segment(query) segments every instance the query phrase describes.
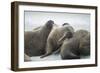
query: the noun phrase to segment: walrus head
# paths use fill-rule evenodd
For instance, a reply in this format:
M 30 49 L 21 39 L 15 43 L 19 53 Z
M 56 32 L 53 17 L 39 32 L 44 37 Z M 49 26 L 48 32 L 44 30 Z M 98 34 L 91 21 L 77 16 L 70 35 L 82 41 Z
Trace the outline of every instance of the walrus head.
M 66 38 L 69 39 L 73 37 L 73 33 L 71 32 L 68 32 L 64 33 L 64 35 L 58 40 L 58 44 L 62 44 L 63 42 Z
M 47 29 L 48 28 L 52 28 L 54 23 L 54 21 L 52 20 L 50 20 L 46 22 Z
M 69 23 L 65 23 L 63 24 L 62 25 L 62 26 L 69 25 Z

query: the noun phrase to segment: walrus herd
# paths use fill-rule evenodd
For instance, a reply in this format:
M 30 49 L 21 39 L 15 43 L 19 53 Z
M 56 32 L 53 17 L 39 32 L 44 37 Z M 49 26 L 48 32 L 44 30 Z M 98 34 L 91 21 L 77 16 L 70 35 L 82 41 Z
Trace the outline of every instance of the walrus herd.
M 24 60 L 26 61 L 30 61 L 30 57 L 35 56 L 40 56 L 41 59 L 45 57 L 55 53 L 55 54 L 59 54 L 61 55 L 61 59 L 80 59 L 82 55 L 83 56 L 89 56 L 90 54 L 90 32 L 86 30 L 81 29 L 76 31 L 74 29 L 69 23 L 65 23 L 60 26 L 56 25 L 54 21 L 52 20 L 47 21 L 44 25 L 45 26 L 42 26 L 35 28 L 31 31 L 25 32 L 24 37 L 24 54 L 25 52 L 24 56 Z

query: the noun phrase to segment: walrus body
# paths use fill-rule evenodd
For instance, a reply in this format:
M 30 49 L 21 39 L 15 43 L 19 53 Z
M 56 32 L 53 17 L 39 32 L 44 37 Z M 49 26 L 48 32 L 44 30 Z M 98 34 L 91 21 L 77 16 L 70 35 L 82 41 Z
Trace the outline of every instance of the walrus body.
M 24 54 L 24 60 L 25 62 L 30 61 L 31 61 L 31 59 L 28 55 Z
M 86 56 L 90 55 L 90 34 L 88 34 L 83 38 L 81 39 L 79 48 L 80 52 L 80 53 L 82 56 Z
M 53 26 L 54 22 L 51 20 L 50 20 L 42 27 L 40 27 L 32 31 L 26 32 L 25 31 L 24 38 L 24 43 L 25 47 L 24 45 L 25 49 L 25 54 L 26 54 L 31 57 L 32 56 L 39 56 L 44 54 L 45 53 L 45 49 L 44 51 L 46 45 L 46 41 L 49 34 Z
M 88 31 L 84 30 L 80 30 L 76 31 L 73 37 L 69 39 L 66 38 L 63 43 L 61 47 L 60 48 L 60 54 L 62 59 L 79 59 L 81 55 L 82 56 L 85 56 L 90 55 L 90 35 Z
M 50 33 L 47 40 L 46 51 L 46 53 L 45 54 L 41 56 L 41 58 L 45 57 L 49 55 L 53 52 L 57 50 L 59 48 L 60 44 L 58 44 L 58 42 L 66 33 L 70 31 L 72 33 L 74 33 L 74 31 L 73 27 L 69 25 L 64 25 L 66 26 L 57 27 L 53 27 L 53 28 Z M 70 37 L 71 37 L 71 36 L 70 35 Z

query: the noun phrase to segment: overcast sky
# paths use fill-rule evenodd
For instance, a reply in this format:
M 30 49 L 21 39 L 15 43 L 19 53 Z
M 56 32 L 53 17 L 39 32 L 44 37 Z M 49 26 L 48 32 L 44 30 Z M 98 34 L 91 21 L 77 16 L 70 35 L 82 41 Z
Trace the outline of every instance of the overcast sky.
M 64 23 L 68 23 L 73 26 L 75 30 L 79 29 L 83 29 L 90 30 L 90 14 L 86 14 L 72 13 L 64 13 L 50 12 L 39 12 L 29 11 L 25 11 L 24 16 L 25 14 L 25 21 L 24 19 L 25 23 L 25 31 L 30 31 L 34 28 L 45 24 L 48 20 L 53 20 L 56 24 L 61 25 Z

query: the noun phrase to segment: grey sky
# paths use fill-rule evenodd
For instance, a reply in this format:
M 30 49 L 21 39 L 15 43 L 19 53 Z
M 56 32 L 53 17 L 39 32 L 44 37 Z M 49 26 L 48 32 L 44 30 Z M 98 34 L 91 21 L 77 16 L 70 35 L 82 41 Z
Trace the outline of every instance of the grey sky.
M 36 12 L 32 11 L 25 11 L 25 31 L 30 31 L 35 27 L 37 27 L 43 25 L 49 20 L 53 20 L 56 24 L 61 25 L 64 23 L 68 23 L 74 27 L 76 31 L 78 29 L 83 29 L 90 30 L 90 14 L 86 14 L 72 13 L 68 13 L 54 12 L 40 12 L 36 11 L 38 12 L 34 11 Z

